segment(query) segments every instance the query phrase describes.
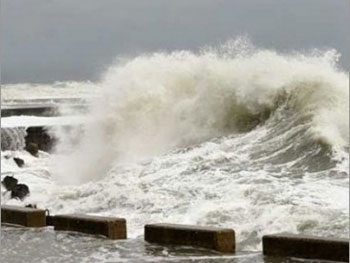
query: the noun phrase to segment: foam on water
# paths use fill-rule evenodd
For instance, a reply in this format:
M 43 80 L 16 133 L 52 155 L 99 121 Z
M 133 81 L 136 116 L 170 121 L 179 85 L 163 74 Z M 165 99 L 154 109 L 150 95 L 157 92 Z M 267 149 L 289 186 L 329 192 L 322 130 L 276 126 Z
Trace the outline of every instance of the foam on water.
M 136 237 L 142 234 L 144 224 L 154 222 L 182 223 L 230 227 L 236 230 L 239 250 L 261 250 L 261 235 L 283 231 L 316 235 L 348 237 L 349 187 L 349 81 L 347 75 L 338 68 L 336 63 L 338 56 L 335 51 L 315 52 L 308 54 L 279 54 L 274 51 L 256 49 L 244 41 L 240 40 L 215 49 L 207 48 L 198 53 L 186 51 L 149 54 L 113 65 L 98 84 L 101 90 L 90 110 L 90 120 L 78 146 L 69 147 L 63 133 L 57 133 L 65 144 L 59 145 L 56 154 L 39 158 L 44 164 L 28 159 L 26 170 L 18 170 L 11 159 L 1 158 L 6 171 L 12 171 L 34 189 L 27 201 L 49 209 L 54 213 L 78 212 L 126 217 L 128 221 L 129 236 Z M 1 202 L 13 203 L 20 202 L 3 198 Z M 23 152 L 14 152 L 20 156 L 27 158 Z
M 2 151 L 7 150 L 12 150 L 12 151 L 24 149 L 25 143 L 25 139 L 26 132 L 24 128 L 22 127 L 13 127 L 11 128 L 1 128 L 1 149 Z
M 283 55 L 270 50 L 256 49 L 244 40 L 240 39 L 216 49 L 208 48 L 197 54 L 188 51 L 148 54 L 110 67 L 99 85 L 102 89 L 102 93 L 92 106 L 91 112 L 93 123 L 87 127 L 86 135 L 82 140 L 81 146 L 59 166 L 66 169 L 56 169 L 57 178 L 61 179 L 66 175 L 77 182 L 103 178 L 114 160 L 131 160 L 164 153 L 172 149 L 205 141 L 211 138 L 249 131 L 269 120 L 273 137 L 281 131 L 285 133 L 282 126 L 275 129 L 280 123 L 294 123 L 290 128 L 297 129 L 300 125 L 304 125 L 305 140 L 322 142 L 335 148 L 346 148 L 349 143 L 349 88 L 349 80 L 345 73 L 336 68 L 338 54 L 332 50 L 324 53 Z

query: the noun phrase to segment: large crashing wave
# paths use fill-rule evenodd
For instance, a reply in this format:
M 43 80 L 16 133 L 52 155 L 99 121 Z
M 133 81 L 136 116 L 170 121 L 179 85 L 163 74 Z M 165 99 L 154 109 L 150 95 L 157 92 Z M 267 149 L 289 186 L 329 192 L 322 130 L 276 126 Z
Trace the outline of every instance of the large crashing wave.
M 316 51 L 309 54 L 280 54 L 274 51 L 257 49 L 244 40 L 236 40 L 218 48 L 206 48 L 197 53 L 187 51 L 147 54 L 111 66 L 98 85 L 102 87 L 102 94 L 91 107 L 92 123 L 88 127 L 79 147 L 75 149 L 72 155 L 64 158 L 63 165 L 60 161 L 56 172 L 60 178 L 73 178 L 77 182 L 102 178 L 115 162 L 121 162 L 164 153 L 172 149 L 191 145 L 222 136 L 249 132 L 259 127 L 265 127 L 268 131 L 266 136 L 262 138 L 264 151 L 252 153 L 272 156 L 278 151 L 285 150 L 277 162 L 287 162 L 292 158 L 296 159 L 311 151 L 318 152 L 325 148 L 343 150 L 347 148 L 349 143 L 349 77 L 337 67 L 338 54 L 333 50 L 322 52 Z M 66 146 L 60 145 L 58 149 Z

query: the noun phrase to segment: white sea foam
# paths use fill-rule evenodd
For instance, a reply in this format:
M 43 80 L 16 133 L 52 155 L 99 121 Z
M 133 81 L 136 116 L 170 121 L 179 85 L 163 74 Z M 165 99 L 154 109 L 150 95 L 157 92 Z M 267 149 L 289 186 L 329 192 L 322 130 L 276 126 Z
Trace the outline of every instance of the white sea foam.
M 77 125 L 86 123 L 89 119 L 87 117 L 81 116 L 65 116 L 49 117 L 27 116 L 13 116 L 9 117 L 5 117 L 1 118 L 1 128 L 22 127 L 45 126 L 51 126 L 72 125 Z
M 249 131 L 278 113 L 283 116 L 275 118 L 276 123 L 286 119 L 286 112 L 293 115 L 291 121 L 301 120 L 307 126 L 308 139 L 318 140 L 337 148 L 347 147 L 349 143 L 349 81 L 347 75 L 335 67 L 339 55 L 333 50 L 322 53 L 315 52 L 311 55 L 293 54 L 279 54 L 274 51 L 256 49 L 240 39 L 216 49 L 208 48 L 199 53 L 184 51 L 149 54 L 110 67 L 99 85 L 102 89 L 102 93 L 92 106 L 91 112 L 93 123 L 88 126 L 80 147 L 60 165 L 61 169 L 57 170 L 58 178 L 64 174 L 78 182 L 102 178 L 110 168 L 113 161 L 134 159 L 160 154 L 172 149 L 193 144 L 212 138 L 239 132 Z

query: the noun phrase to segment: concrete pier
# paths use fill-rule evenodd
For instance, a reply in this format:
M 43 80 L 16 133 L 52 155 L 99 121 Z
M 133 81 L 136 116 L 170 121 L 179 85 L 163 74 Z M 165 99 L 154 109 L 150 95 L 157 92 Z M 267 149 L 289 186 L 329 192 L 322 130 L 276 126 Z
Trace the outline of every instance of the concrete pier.
M 308 236 L 301 235 L 281 234 L 276 234 L 274 235 L 267 235 L 263 236 L 263 251 L 264 255 L 274 256 L 289 257 L 295 257 L 309 259 L 317 259 L 347 262 L 349 261 L 349 240 L 347 239 L 324 238 L 320 237 Z
M 5 223 L 25 226 L 28 227 L 44 227 L 46 226 L 46 222 L 45 211 L 40 209 L 37 209 L 21 207 L 5 205 L 1 205 L 1 223 Z
M 39 101 L 41 100 L 36 100 L 35 103 L 28 104 L 8 105 L 3 105 L 1 108 L 1 117 L 18 116 L 35 116 L 48 117 L 57 116 L 61 115 L 62 106 L 68 108 L 72 111 L 82 113 L 86 112 L 87 107 L 86 103 L 80 101 L 74 102 L 73 100 L 61 101 L 57 101 L 61 103 L 47 103 L 47 100 Z
M 144 238 L 147 242 L 163 244 L 182 245 L 203 247 L 225 253 L 233 253 L 235 250 L 235 233 L 233 229 L 230 229 L 211 227 L 193 226 L 189 225 L 167 224 L 150 224 L 145 226 Z
M 10 105 L 6 106 L 1 107 L 1 116 L 3 117 L 16 116 L 26 115 L 31 116 L 47 116 L 45 117 L 52 116 L 56 116 L 58 113 L 58 107 L 54 105 L 19 105 L 21 106 L 14 105 L 8 106 Z
M 122 218 L 91 216 L 79 214 L 68 214 L 66 215 L 56 215 L 49 218 L 48 223 L 54 225 L 54 230 L 65 231 L 75 231 L 90 234 L 103 235 L 111 239 L 126 239 L 127 237 L 126 220 Z

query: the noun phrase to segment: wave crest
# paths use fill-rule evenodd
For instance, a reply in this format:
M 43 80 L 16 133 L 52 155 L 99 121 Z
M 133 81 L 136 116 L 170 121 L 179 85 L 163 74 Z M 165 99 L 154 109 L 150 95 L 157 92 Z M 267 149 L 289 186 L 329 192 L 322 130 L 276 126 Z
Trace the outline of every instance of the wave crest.
M 349 143 L 349 81 L 346 74 L 337 68 L 338 53 L 333 50 L 324 52 L 314 51 L 310 55 L 300 54 L 280 54 L 274 51 L 257 49 L 245 40 L 240 39 L 228 43 L 218 48 L 206 48 L 198 53 L 187 51 L 146 54 L 127 61 L 117 63 L 109 68 L 99 84 L 102 88 L 102 96 L 97 98 L 91 109 L 92 117 L 95 121 L 87 130 L 77 154 L 78 158 L 74 163 L 81 163 L 84 158 L 88 160 L 88 168 L 81 170 L 85 178 L 96 178 L 96 173 L 103 174 L 115 160 L 127 160 L 161 153 L 177 147 L 200 142 L 212 138 L 236 133 L 247 132 L 264 123 L 268 120 L 274 124 L 269 127 L 277 127 L 278 122 L 297 120 L 307 125 L 307 139 L 318 140 L 337 148 L 347 147 Z M 289 119 L 291 111 L 293 118 Z

